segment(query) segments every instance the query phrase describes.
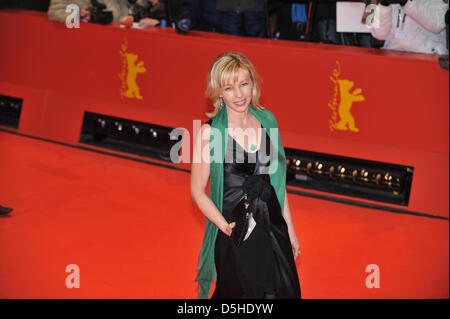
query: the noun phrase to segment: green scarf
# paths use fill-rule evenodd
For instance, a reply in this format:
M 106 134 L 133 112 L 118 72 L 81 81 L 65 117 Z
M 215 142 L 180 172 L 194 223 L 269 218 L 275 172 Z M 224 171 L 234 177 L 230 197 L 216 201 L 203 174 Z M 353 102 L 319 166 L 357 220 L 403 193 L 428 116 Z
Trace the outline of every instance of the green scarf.
M 277 165 L 275 170 L 269 170 L 271 185 L 274 187 L 283 215 L 284 209 L 286 175 L 286 161 L 284 149 L 282 145 L 275 116 L 269 111 L 265 109 L 261 111 L 255 109 L 251 104 L 248 109 L 259 121 L 270 137 L 271 141 L 278 140 L 278 145 L 272 142 L 274 154 L 278 154 L 277 159 L 272 161 L 270 165 Z M 210 142 L 210 148 L 212 144 L 221 146 L 222 153 L 219 152 L 221 158 L 218 162 L 213 161 L 214 147 L 211 148 L 210 179 L 210 189 L 209 196 L 220 212 L 222 213 L 223 197 L 223 166 L 228 138 L 228 121 L 226 107 L 223 107 L 221 111 L 213 118 L 211 127 L 218 130 L 221 134 L 222 140 L 220 145 L 219 141 L 214 141 L 214 135 L 211 133 Z M 219 229 L 215 224 L 206 219 L 205 232 L 199 256 L 198 265 L 198 274 L 196 280 L 199 284 L 199 299 L 208 299 L 212 282 L 216 280 L 216 273 L 214 256 L 216 236 Z

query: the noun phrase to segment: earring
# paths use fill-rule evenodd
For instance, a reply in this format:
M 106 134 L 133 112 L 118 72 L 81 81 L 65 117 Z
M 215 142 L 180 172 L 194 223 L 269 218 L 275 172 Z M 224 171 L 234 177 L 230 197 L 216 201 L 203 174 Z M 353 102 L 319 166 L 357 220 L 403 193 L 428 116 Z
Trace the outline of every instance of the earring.
M 226 106 L 224 101 L 222 97 L 219 97 L 220 104 L 219 105 L 220 110 L 221 109 Z

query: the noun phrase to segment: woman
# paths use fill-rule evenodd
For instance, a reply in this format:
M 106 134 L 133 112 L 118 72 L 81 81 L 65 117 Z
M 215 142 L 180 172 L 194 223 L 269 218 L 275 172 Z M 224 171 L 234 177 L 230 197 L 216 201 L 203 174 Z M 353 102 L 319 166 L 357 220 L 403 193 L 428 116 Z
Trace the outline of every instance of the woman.
M 198 268 L 199 298 L 208 298 L 212 281 L 216 281 L 216 287 L 213 298 L 300 298 L 300 287 L 295 262 L 299 252 L 299 244 L 291 217 L 285 186 L 286 174 L 286 162 L 284 152 L 278 132 L 276 120 L 272 113 L 259 105 L 260 82 L 252 63 L 239 52 L 229 52 L 221 55 L 215 59 L 209 72 L 206 96 L 210 98 L 214 105 L 214 111 L 207 115 L 212 119 L 202 126 L 195 145 L 191 176 L 191 195 L 198 206 L 207 218 L 204 238 L 200 254 Z M 205 191 L 208 179 L 210 178 L 209 198 Z

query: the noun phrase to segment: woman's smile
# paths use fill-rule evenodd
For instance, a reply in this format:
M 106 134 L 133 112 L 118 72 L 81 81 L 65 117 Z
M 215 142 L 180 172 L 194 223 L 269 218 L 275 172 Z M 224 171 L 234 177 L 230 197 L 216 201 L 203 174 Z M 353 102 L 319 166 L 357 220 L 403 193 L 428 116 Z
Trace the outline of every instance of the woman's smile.
M 246 99 L 245 99 L 238 101 L 234 102 L 234 104 L 240 107 L 244 106 L 245 104 L 246 106 L 246 101 L 247 103 Z

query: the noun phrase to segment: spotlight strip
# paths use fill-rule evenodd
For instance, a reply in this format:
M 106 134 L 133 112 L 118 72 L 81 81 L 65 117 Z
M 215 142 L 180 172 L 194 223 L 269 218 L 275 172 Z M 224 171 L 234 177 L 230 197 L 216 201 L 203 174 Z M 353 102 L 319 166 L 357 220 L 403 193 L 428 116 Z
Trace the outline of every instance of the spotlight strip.
M 80 143 L 92 145 L 103 148 L 154 158 L 172 163 L 170 151 L 173 145 L 181 141 L 182 136 L 178 134 L 178 139 L 171 139 L 170 134 L 174 128 L 154 124 L 141 122 L 89 112 L 85 112 L 82 129 L 80 137 Z M 174 163 L 178 162 L 179 153 L 175 154 Z
M 2 95 L 0 95 L 0 125 L 11 127 L 17 129 L 19 125 L 20 117 L 23 103 L 23 99 Z
M 286 148 L 287 180 L 288 185 L 308 189 L 367 199 L 382 202 L 406 206 L 408 205 L 413 174 L 414 169 L 412 167 L 339 156 L 329 154 Z

